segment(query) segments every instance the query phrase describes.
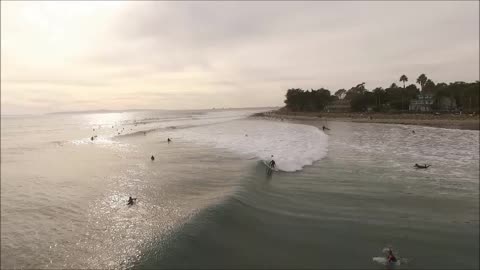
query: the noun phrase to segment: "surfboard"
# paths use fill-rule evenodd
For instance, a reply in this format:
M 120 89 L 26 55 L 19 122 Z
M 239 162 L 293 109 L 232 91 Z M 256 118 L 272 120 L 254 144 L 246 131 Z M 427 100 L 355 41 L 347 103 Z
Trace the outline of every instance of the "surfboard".
M 389 262 L 388 263 L 387 258 L 383 257 L 374 257 L 371 259 L 375 262 L 379 264 L 386 265 L 399 265 L 401 264 L 401 260 L 399 259 L 395 262 Z

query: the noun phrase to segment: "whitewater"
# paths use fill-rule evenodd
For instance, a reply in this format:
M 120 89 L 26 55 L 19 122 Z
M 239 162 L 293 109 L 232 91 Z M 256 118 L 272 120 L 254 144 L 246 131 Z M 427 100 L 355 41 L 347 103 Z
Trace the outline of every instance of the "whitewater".
M 171 133 L 173 138 L 208 145 L 217 148 L 227 149 L 234 152 L 250 158 L 255 158 L 259 160 L 271 160 L 273 156 L 279 170 L 287 172 L 292 172 L 300 170 L 305 166 L 317 161 L 326 156 L 328 148 L 328 136 L 316 127 L 298 124 L 288 123 L 277 121 L 253 120 L 238 120 L 230 122 L 186 129 Z

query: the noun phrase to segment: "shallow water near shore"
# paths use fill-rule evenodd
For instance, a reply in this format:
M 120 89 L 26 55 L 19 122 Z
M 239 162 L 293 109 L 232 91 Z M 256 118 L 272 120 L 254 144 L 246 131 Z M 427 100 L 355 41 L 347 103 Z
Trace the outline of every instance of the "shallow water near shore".
M 2 268 L 246 268 L 385 269 L 372 258 L 383 256 L 382 249 L 390 246 L 404 262 L 396 269 L 477 269 L 479 265 L 479 131 L 415 127 L 399 125 L 313 121 L 297 123 L 246 118 L 256 110 L 242 111 L 199 111 L 64 115 L 2 119 L 2 222 Z M 274 156 L 281 171 L 268 174 L 261 160 Z M 427 163 L 433 165 L 426 170 L 414 169 L 413 163 Z M 137 205 L 125 206 L 128 196 L 138 197 Z M 323 132 L 319 127 L 326 125 L 331 129 Z M 167 136 L 173 139 L 172 143 L 166 143 Z

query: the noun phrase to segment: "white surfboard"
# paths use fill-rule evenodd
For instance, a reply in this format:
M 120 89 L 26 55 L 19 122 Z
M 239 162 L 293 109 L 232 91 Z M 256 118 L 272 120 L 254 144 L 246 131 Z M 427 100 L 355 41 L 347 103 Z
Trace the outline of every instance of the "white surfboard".
M 401 264 L 401 260 L 399 259 L 398 258 L 396 262 L 388 262 L 387 258 L 383 257 L 373 257 L 372 260 L 377 263 L 383 265 L 387 265 L 394 266 L 399 265 Z

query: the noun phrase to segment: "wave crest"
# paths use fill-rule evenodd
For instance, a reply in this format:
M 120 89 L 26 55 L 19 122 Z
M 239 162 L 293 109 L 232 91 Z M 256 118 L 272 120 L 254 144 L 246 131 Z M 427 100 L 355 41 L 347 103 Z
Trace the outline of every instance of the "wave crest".
M 328 149 L 328 136 L 316 127 L 306 125 L 262 120 L 239 120 L 230 122 L 175 131 L 174 136 L 187 141 L 209 145 L 218 148 L 227 149 L 237 153 L 251 156 L 252 155 L 261 160 L 269 160 L 273 156 L 279 170 L 290 172 L 301 170 L 304 166 L 314 164 L 312 163 L 326 156 Z

